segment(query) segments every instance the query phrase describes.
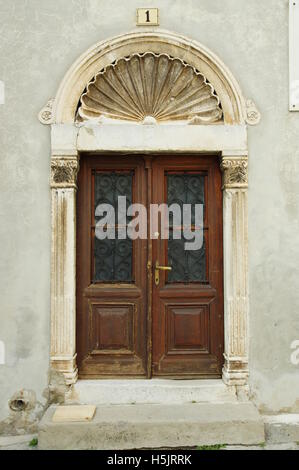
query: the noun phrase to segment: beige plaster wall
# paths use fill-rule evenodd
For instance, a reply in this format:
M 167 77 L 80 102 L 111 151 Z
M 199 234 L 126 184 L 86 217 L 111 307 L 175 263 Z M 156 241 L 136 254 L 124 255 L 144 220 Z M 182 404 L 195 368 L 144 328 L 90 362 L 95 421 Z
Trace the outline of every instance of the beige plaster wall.
M 253 98 L 262 114 L 262 122 L 249 130 L 249 237 L 250 309 L 251 340 L 250 345 L 250 381 L 256 403 L 264 410 L 299 410 L 299 366 L 291 363 L 291 343 L 299 337 L 299 113 L 288 113 L 288 0 L 282 0 L 158 0 L 141 3 L 137 0 L 9 0 L 0 0 L 0 79 L 5 83 L 5 103 L 0 106 L 0 293 L 0 341 L 4 342 L 6 350 L 6 364 L 0 366 L 0 421 L 8 416 L 8 399 L 21 388 L 35 390 L 38 401 L 45 402 L 43 394 L 48 382 L 50 303 L 50 196 L 49 181 L 50 159 L 50 129 L 40 124 L 36 116 L 47 100 L 55 95 L 60 81 L 73 61 L 95 42 L 136 29 L 135 14 L 137 6 L 160 7 L 161 28 L 196 39 L 216 53 L 231 70 L 239 82 L 245 96 Z

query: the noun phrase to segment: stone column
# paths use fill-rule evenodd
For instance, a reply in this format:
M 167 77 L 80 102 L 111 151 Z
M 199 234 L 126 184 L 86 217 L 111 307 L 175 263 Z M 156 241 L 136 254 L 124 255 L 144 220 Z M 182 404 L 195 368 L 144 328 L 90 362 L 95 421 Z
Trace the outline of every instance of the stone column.
M 64 375 L 66 384 L 70 385 L 76 382 L 78 374 L 76 363 L 76 266 L 76 217 L 76 182 L 79 165 L 77 153 L 69 155 L 52 156 L 51 165 L 52 218 L 51 277 L 51 367 Z
M 247 199 L 248 177 L 247 167 L 248 163 L 247 155 L 230 152 L 222 154 L 221 167 L 223 174 L 224 241 L 224 306 L 225 328 L 225 362 L 223 370 L 223 381 L 229 385 L 248 385 L 248 340 L 249 336 L 248 325 L 248 226 Z

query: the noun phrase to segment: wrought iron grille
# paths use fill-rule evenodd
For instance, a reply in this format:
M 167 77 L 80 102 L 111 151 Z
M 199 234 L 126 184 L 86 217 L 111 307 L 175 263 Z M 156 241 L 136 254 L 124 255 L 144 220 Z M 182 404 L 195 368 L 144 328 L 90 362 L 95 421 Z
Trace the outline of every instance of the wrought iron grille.
M 132 197 L 133 173 L 115 172 L 96 172 L 94 176 L 94 198 L 95 204 L 94 211 L 101 204 L 108 204 L 112 205 L 115 211 L 116 222 L 115 229 L 115 240 L 108 239 L 100 240 L 95 236 L 94 239 L 94 282 L 133 282 L 133 265 L 132 261 L 133 247 L 133 242 L 128 238 L 124 239 L 118 239 L 118 222 L 117 218 L 118 212 L 118 196 L 126 196 L 126 203 L 128 208 L 132 203 Z M 101 219 L 95 216 L 95 224 Z M 128 223 L 128 216 L 126 219 L 126 227 Z
M 173 227 L 173 222 L 171 217 L 169 223 L 168 258 L 168 264 L 173 268 L 168 274 L 168 283 L 181 282 L 206 282 L 206 246 L 205 237 L 201 249 L 192 251 L 184 249 L 184 243 L 190 241 L 184 238 L 182 231 L 182 227 Z M 194 204 L 202 204 L 204 209 L 203 213 L 205 214 L 205 176 L 201 174 L 192 174 L 185 173 L 181 174 L 167 174 L 167 205 L 176 204 L 180 205 L 182 215 L 183 213 L 183 204 L 192 204 L 191 220 L 192 228 L 194 230 L 195 216 Z M 181 230 L 181 240 L 173 239 L 174 230 Z

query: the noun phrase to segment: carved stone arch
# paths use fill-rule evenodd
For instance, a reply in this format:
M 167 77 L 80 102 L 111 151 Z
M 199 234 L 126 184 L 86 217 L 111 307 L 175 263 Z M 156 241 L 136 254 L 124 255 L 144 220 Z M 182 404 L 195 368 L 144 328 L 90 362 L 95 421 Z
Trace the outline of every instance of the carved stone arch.
M 134 54 L 143 54 L 149 52 L 156 54 L 165 54 L 174 59 L 178 59 L 201 73 L 212 86 L 220 100 L 223 112 L 224 124 L 254 124 L 259 121 L 260 116 L 252 100 L 245 100 L 238 84 L 229 70 L 217 56 L 199 43 L 174 33 L 158 31 L 160 32 L 139 32 L 130 33 L 116 37 L 107 41 L 100 42 L 91 48 L 78 59 L 69 70 L 62 81 L 56 96 L 54 100 L 50 100 L 40 114 L 41 123 L 48 124 L 74 123 L 76 119 L 76 114 L 79 101 L 86 87 L 93 79 L 100 72 L 118 61 Z
M 51 367 L 64 375 L 67 384 L 75 384 L 77 379 L 76 354 L 76 268 L 75 250 L 76 242 L 76 184 L 80 152 L 171 153 L 208 153 L 220 155 L 220 164 L 223 175 L 224 261 L 224 312 L 225 334 L 225 363 L 223 371 L 223 381 L 230 386 L 248 386 L 248 274 L 247 251 L 247 195 L 248 177 L 247 124 L 258 124 L 260 115 L 252 100 L 245 100 L 236 80 L 219 58 L 199 43 L 173 33 L 159 31 L 129 33 L 95 45 L 79 58 L 65 75 L 55 98 L 49 101 L 39 114 L 41 123 L 52 125 L 52 148 L 51 171 L 52 205 L 51 319 Z M 144 102 L 138 96 L 129 97 L 121 92 L 121 98 L 130 103 L 130 110 L 123 113 L 123 101 L 118 101 L 117 113 L 111 114 L 111 108 L 101 99 L 96 99 L 97 104 L 95 110 L 92 93 L 93 85 L 107 73 L 115 75 L 119 66 L 144 67 L 148 57 L 154 68 L 160 66 L 159 61 L 163 59 L 167 72 L 175 65 L 177 74 L 186 73 L 189 78 L 189 90 L 177 89 L 172 93 L 165 93 L 157 108 L 157 95 L 146 83 L 142 90 L 146 97 Z M 184 100 L 183 107 L 172 107 L 173 100 L 180 105 Z M 149 101 L 150 92 L 155 103 Z

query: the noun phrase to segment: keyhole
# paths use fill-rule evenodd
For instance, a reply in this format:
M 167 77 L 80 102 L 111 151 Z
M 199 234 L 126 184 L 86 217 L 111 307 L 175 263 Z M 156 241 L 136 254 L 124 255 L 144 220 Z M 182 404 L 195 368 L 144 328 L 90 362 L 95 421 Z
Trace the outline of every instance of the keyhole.
M 146 11 L 146 19 L 147 17 L 146 22 L 150 22 L 150 12 L 149 11 L 150 10 Z

